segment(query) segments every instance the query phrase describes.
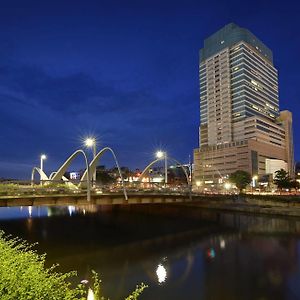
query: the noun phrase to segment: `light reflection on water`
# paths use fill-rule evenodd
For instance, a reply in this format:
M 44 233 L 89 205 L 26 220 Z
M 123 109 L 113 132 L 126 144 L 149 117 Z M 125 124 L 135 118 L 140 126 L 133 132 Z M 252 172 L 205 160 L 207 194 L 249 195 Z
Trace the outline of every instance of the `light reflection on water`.
M 103 282 L 103 291 L 113 299 L 121 299 L 140 282 L 144 282 L 150 286 L 144 293 L 140 300 L 167 299 L 231 299 L 300 299 L 300 266 L 299 262 L 300 250 L 300 221 L 296 219 L 273 218 L 257 216 L 200 212 L 195 218 L 171 217 L 144 214 L 139 212 L 116 209 L 109 207 L 86 206 L 78 207 L 71 206 L 67 207 L 28 207 L 0 208 L 0 228 L 11 234 L 20 236 L 33 242 L 38 241 L 41 252 L 47 251 L 49 264 L 59 262 L 62 271 L 79 270 L 79 280 L 87 278 L 91 269 L 98 271 Z
M 48 208 L 46 207 L 37 207 L 26 206 L 22 207 L 1 207 L 0 210 L 0 220 L 22 219 L 30 217 L 42 217 L 47 216 L 48 212 Z
M 160 264 L 157 266 L 156 273 L 158 279 L 158 283 L 161 284 L 165 282 L 167 277 L 167 271 L 165 267 L 161 264 Z

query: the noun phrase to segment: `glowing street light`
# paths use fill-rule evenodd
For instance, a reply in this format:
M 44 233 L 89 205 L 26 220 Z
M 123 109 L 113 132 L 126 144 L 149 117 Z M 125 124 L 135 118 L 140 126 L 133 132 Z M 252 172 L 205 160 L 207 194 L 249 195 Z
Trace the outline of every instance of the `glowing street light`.
M 256 175 L 252 177 L 252 187 L 254 188 L 256 185 L 256 181 L 258 180 L 258 176 Z
M 227 190 L 231 189 L 232 185 L 230 183 L 226 182 L 224 185 L 225 189 Z
M 95 138 L 87 137 L 89 138 L 86 138 L 84 142 L 87 147 L 91 147 L 96 144 Z
M 160 159 L 164 158 L 165 162 L 165 186 L 166 188 L 168 179 L 167 172 L 167 153 L 160 150 L 156 152 L 156 156 L 159 160 Z
M 44 154 L 43 153 L 40 157 L 40 166 L 41 174 L 43 171 L 43 161 L 47 159 L 47 156 Z M 40 183 L 42 186 L 42 175 L 40 175 Z
M 157 151 L 156 153 L 156 157 L 159 158 L 163 158 L 164 156 L 164 152 L 160 151 Z
M 93 150 L 93 159 L 95 158 L 96 154 L 96 139 L 93 137 L 89 137 L 85 139 L 84 143 L 86 147 L 94 149 Z M 93 175 L 93 181 L 95 185 L 96 182 L 96 168 Z

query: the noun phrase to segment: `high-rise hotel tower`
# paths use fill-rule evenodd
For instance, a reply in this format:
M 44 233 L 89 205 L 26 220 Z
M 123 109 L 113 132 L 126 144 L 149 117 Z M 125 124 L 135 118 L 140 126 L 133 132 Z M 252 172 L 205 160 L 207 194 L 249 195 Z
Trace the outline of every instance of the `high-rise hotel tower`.
M 237 170 L 246 170 L 253 176 L 260 176 L 273 173 L 275 169 L 285 168 L 293 177 L 294 167 L 293 138 L 292 129 L 292 114 L 288 111 L 279 112 L 278 85 L 278 73 L 273 64 L 273 52 L 248 30 L 231 23 L 215 33 L 204 41 L 204 46 L 200 51 L 199 75 L 200 79 L 200 109 L 199 148 L 194 150 L 194 181 L 197 185 L 222 183 L 227 176 Z

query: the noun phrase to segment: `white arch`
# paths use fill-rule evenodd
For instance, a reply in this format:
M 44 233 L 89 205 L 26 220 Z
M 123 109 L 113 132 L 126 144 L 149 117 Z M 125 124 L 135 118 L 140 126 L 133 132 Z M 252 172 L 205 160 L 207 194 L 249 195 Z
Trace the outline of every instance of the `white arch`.
M 186 171 L 183 166 L 180 162 L 173 158 L 170 158 L 170 159 L 179 165 L 183 171 L 186 177 L 187 183 L 189 186 L 190 182 L 189 177 Z
M 89 166 L 90 170 L 90 173 L 93 174 L 96 170 L 97 165 L 100 158 L 106 151 L 109 151 L 112 155 L 114 159 L 117 169 L 118 167 L 119 176 L 120 176 L 123 189 L 124 196 L 127 201 L 128 199 L 128 198 L 126 190 L 124 183 L 123 177 L 120 169 L 118 161 L 114 152 L 110 147 L 105 147 L 99 151 L 93 159 Z M 85 171 L 78 186 L 80 187 L 81 186 L 84 184 L 85 184 L 87 173 L 86 171 Z
M 83 154 L 85 157 L 85 152 L 84 154 L 83 150 L 80 149 L 78 150 L 77 150 L 71 155 L 69 157 L 64 163 L 58 170 L 59 171 L 53 172 L 51 173 L 50 178 L 53 181 L 60 181 L 63 177 L 63 176 L 72 162 L 78 155 Z
M 42 181 L 46 181 L 46 183 L 49 179 L 45 173 L 39 168 L 37 167 L 35 167 L 32 169 L 31 180 L 32 185 L 34 181 L 34 176 L 36 171 L 40 176 L 40 180 Z
M 153 161 L 145 167 L 145 168 L 141 174 L 138 180 L 138 181 L 142 181 L 141 180 L 145 175 L 149 168 L 156 163 L 165 159 L 164 157 L 160 158 L 159 158 Z M 183 167 L 181 163 L 175 159 L 168 156 L 168 159 L 172 161 L 173 161 L 180 166 L 184 173 L 187 181 L 188 186 L 190 183 L 189 177 L 186 171 Z
M 52 172 L 49 177 L 50 181 L 55 174 L 56 174 L 56 172 Z
M 57 172 L 52 172 L 50 176 L 52 182 L 53 181 L 58 181 L 62 179 L 65 181 L 66 178 L 63 176 L 69 166 L 76 157 L 81 154 L 82 156 L 83 154 L 85 162 L 86 168 L 87 177 L 86 175 L 87 187 L 87 201 L 90 201 L 90 175 L 89 166 L 86 154 L 85 153 L 83 150 L 79 149 L 80 150 L 76 150 L 65 162 L 59 169 Z
M 188 187 L 189 195 L 189 199 L 192 200 L 192 194 L 191 187 L 191 183 L 188 175 L 182 164 L 180 162 L 173 158 L 168 156 L 168 159 L 175 162 L 176 163 L 180 166 L 183 171 L 185 175 Z M 156 162 L 166 159 L 163 157 L 161 158 L 159 158 L 151 162 L 143 171 L 138 180 L 138 182 L 141 182 L 141 180 L 144 176 L 150 167 L 156 163 Z
M 149 168 L 156 163 L 162 160 L 164 160 L 164 158 L 159 158 L 153 161 L 145 167 L 145 168 L 141 174 L 138 179 L 138 181 L 142 181 L 141 180 L 145 175 Z

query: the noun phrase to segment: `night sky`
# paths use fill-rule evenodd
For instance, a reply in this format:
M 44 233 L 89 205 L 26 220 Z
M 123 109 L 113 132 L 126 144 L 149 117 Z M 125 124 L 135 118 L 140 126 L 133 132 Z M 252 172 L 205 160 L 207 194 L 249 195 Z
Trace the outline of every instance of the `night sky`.
M 110 146 L 115 150 L 121 165 L 133 168 L 142 168 L 153 159 L 153 153 L 160 147 L 179 161 L 186 162 L 198 144 L 199 105 L 198 53 L 204 39 L 228 23 L 233 22 L 250 30 L 273 51 L 275 65 L 279 72 L 280 108 L 292 110 L 294 117 L 295 159 L 300 160 L 299 138 L 296 133 L 300 131 L 300 62 L 299 58 L 300 48 L 300 4 L 296 1 L 251 1 L 148 1 L 144 0 L 136 1 L 45 1 L 0 1 L 0 139 L 0 177 L 29 179 L 32 167 L 39 164 L 39 155 L 45 152 L 48 156 L 45 166 L 46 172 L 55 171 L 72 152 L 81 147 L 81 140 L 89 134 L 97 135 L 99 147 Z M 112 167 L 112 162 L 107 153 L 100 163 Z M 78 158 L 71 169 L 75 170 L 83 167 L 83 160 Z

